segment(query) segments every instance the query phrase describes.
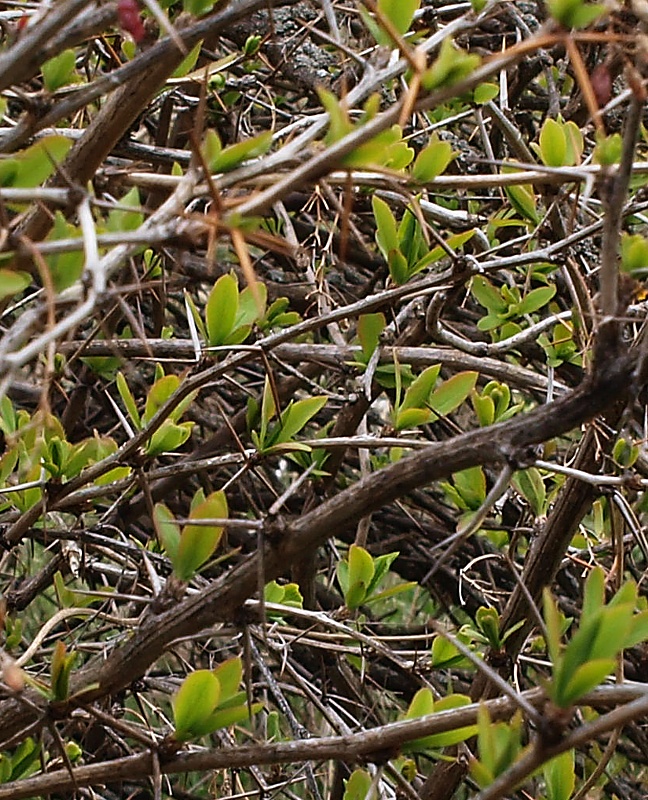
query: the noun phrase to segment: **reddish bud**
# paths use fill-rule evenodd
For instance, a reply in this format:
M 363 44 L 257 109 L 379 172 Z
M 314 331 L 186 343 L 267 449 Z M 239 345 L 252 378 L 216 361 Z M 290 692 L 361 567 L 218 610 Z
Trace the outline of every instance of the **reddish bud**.
M 595 67 L 590 76 L 590 82 L 599 108 L 603 108 L 610 101 L 612 94 L 612 77 L 609 69 L 606 64 L 600 64 Z
M 119 23 L 122 29 L 131 35 L 136 44 L 140 42 L 145 38 L 145 29 L 140 14 L 140 8 L 137 0 L 119 0 L 117 8 Z

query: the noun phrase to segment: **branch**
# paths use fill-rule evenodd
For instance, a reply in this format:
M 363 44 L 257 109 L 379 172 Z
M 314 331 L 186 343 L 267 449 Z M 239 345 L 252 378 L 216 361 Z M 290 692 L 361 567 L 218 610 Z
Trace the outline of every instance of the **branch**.
M 161 771 L 166 774 L 223 769 L 238 769 L 254 766 L 334 759 L 351 762 L 361 759 L 381 758 L 380 753 L 398 750 L 405 742 L 475 724 L 481 704 L 476 703 L 461 708 L 388 724 L 373 729 L 340 736 L 208 750 L 180 754 L 160 764 Z M 19 800 L 27 797 L 71 790 L 75 786 L 86 786 L 141 778 L 153 772 L 153 758 L 150 751 L 93 765 L 77 767 L 72 777 L 66 769 L 0 785 L 0 800 Z M 648 695 L 643 685 L 600 687 L 582 698 L 579 704 L 597 708 L 615 703 L 627 704 L 600 717 L 595 722 L 581 728 L 557 746 L 544 752 L 547 758 L 583 743 L 608 730 L 643 716 L 648 710 Z M 519 707 L 513 698 L 503 697 L 485 702 L 492 721 L 505 720 L 511 717 Z M 534 689 L 520 694 L 534 707 L 541 708 L 546 699 L 541 689 Z

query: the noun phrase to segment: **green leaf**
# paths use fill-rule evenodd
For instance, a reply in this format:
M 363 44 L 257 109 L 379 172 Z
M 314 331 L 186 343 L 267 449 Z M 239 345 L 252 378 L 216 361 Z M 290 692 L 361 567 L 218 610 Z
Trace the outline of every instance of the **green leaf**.
M 377 313 L 360 315 L 358 322 L 357 332 L 364 357 L 368 360 L 371 356 L 378 345 L 380 340 L 380 336 L 385 327 L 386 323 L 385 316 L 381 311 Z
M 293 582 L 283 585 L 284 594 L 282 604 L 294 608 L 303 608 L 303 597 L 297 584 Z
M 504 314 L 509 309 L 501 294 L 488 279 L 480 275 L 473 276 L 471 284 L 471 292 L 477 301 L 491 313 L 496 314 Z
M 224 173 L 230 171 L 246 160 L 258 157 L 267 153 L 272 144 L 272 131 L 266 131 L 252 138 L 236 143 L 225 148 L 208 164 L 210 171 L 216 173 Z
M 435 704 L 434 697 L 431 690 L 426 687 L 417 691 L 412 700 L 405 715 L 404 719 L 413 719 L 430 714 L 434 713 L 435 709 Z
M 421 79 L 421 84 L 428 92 L 444 86 L 450 86 L 469 76 L 481 62 L 480 57 L 466 52 L 456 47 L 450 37 L 446 37 L 443 41 L 437 58 L 430 68 L 426 70 Z
M 141 226 L 144 220 L 144 216 L 140 209 L 141 208 L 139 191 L 137 187 L 133 187 L 121 200 L 118 205 L 122 206 L 131 207 L 138 210 L 129 211 L 121 208 L 111 210 L 108 216 L 106 226 L 108 232 L 118 233 L 136 230 Z
M 175 565 L 180 539 L 180 527 L 175 521 L 175 517 L 165 504 L 161 503 L 156 503 L 153 512 L 153 519 L 156 531 L 161 542 L 172 564 Z
M 517 309 L 517 313 L 521 315 L 533 313 L 541 308 L 548 303 L 555 294 L 556 290 L 556 286 L 547 286 L 537 288 L 529 292 L 520 303 Z
M 370 775 L 366 770 L 360 769 L 356 769 L 345 783 L 345 788 L 343 800 L 367 800 L 368 794 L 372 783 L 372 779 Z
M 55 644 L 52 656 L 51 669 L 51 694 L 53 701 L 60 702 L 67 700 L 69 693 L 69 677 L 76 658 L 76 652 L 67 653 L 66 645 L 60 639 Z
M 562 124 L 551 118 L 547 118 L 544 123 L 541 130 L 539 139 L 540 153 L 543 162 L 546 166 L 553 167 L 561 167 L 566 165 L 567 146 L 565 134 Z
M 391 278 L 397 285 L 401 285 L 407 282 L 412 274 L 409 270 L 407 260 L 403 254 L 398 250 L 394 250 L 389 253 L 388 262 L 389 270 Z
M 223 662 L 212 671 L 218 679 L 221 691 L 219 704 L 221 704 L 236 694 L 241 683 L 243 675 L 243 667 L 241 657 L 234 657 Z
M 183 77 L 193 70 L 197 61 L 203 44 L 201 39 L 189 52 L 185 57 L 180 64 L 172 74 L 170 78 L 181 78 Z M 213 5 L 213 0 L 207 0 L 207 3 Z M 197 2 L 204 4 L 204 0 L 197 0 Z M 185 0 L 191 4 L 192 0 Z M 200 16 L 200 14 L 195 14 L 195 16 Z M 195 13 L 190 11 L 189 13 Z
M 455 488 L 464 502 L 468 509 L 477 510 L 485 499 L 486 495 L 486 479 L 482 467 L 476 466 L 477 467 L 468 468 L 457 473 L 452 476 Z
M 485 427 L 493 423 L 495 416 L 495 408 L 493 400 L 489 395 L 479 395 L 475 390 L 471 394 L 471 401 L 481 427 Z
M 526 219 L 535 225 L 539 225 L 540 219 L 537 211 L 535 194 L 531 185 L 527 184 L 515 185 L 505 186 L 505 191 L 514 209 Z
M 238 284 L 234 274 L 228 273 L 219 278 L 211 291 L 207 301 L 205 312 L 205 319 L 208 336 L 208 346 L 218 346 L 223 345 L 232 331 L 238 312 L 239 299 Z
M 76 597 L 75 593 L 66 587 L 61 572 L 57 571 L 54 576 L 54 587 L 59 606 L 62 608 L 70 608 L 74 606 L 76 602 Z
M 261 413 L 261 428 L 259 437 L 261 447 L 265 447 L 268 422 L 273 418 L 276 413 L 276 407 L 271 385 L 268 376 L 266 376 L 262 398 Z
M 473 102 L 478 105 L 483 105 L 494 99 L 499 93 L 499 88 L 497 84 L 491 83 L 482 83 L 476 87 L 473 93 Z
M 349 120 L 347 106 L 342 102 L 330 91 L 319 86 L 317 90 L 321 104 L 329 116 L 329 126 L 327 134 L 324 141 L 328 145 L 333 143 L 339 140 L 353 130 L 353 125 Z
M 360 168 L 374 166 L 380 166 L 399 171 L 409 165 L 414 158 L 415 152 L 403 139 L 402 129 L 397 124 L 378 134 L 367 141 L 357 146 L 353 151 L 342 158 L 341 163 L 346 166 Z
M 478 373 L 473 371 L 464 371 L 456 374 L 441 384 L 433 393 L 429 399 L 429 407 L 440 416 L 446 416 L 456 409 L 467 399 L 474 387 L 478 377 Z
M 452 149 L 451 145 L 447 142 L 439 140 L 435 133 L 431 138 L 429 144 L 419 154 L 414 163 L 412 170 L 412 177 L 416 180 L 422 182 L 428 182 L 433 180 L 439 175 L 443 173 L 452 160 L 455 154 Z
M 526 470 L 516 472 L 512 479 L 512 484 L 516 489 L 528 502 L 536 518 L 544 514 L 546 510 L 546 489 L 540 472 L 535 468 L 529 468 Z
M 492 648 L 499 650 L 502 644 L 500 636 L 500 618 L 496 608 L 482 606 L 477 610 L 475 620 L 479 629 L 485 636 Z
M 426 249 L 426 245 L 419 222 L 412 208 L 408 207 L 405 212 L 398 228 L 399 249 L 403 254 L 408 264 L 408 270 L 410 265 L 416 263 L 422 255 L 422 251 Z
M 291 441 L 294 436 L 301 431 L 311 418 L 312 418 L 323 408 L 327 401 L 327 396 L 314 396 L 290 404 L 282 416 L 282 421 L 280 430 L 277 436 L 272 443 L 275 444 Z
M 376 241 L 381 252 L 386 261 L 389 261 L 390 253 L 399 249 L 399 245 L 396 221 L 387 203 L 380 198 L 374 195 L 372 199 L 372 205 L 376 226 Z
M 31 283 L 31 277 L 28 273 L 24 272 L 4 269 L 0 269 L 0 301 L 18 294 L 28 287 Z
M 395 585 L 379 592 L 375 593 L 368 592 L 366 597 L 363 603 L 370 604 L 379 602 L 390 598 L 396 595 L 418 586 L 417 582 L 406 582 Z
M 212 555 L 219 543 L 223 532 L 223 527 L 216 525 L 193 525 L 189 523 L 182 530 L 174 571 L 179 579 L 185 581 L 191 580 L 195 573 Z M 224 492 L 220 491 L 211 494 L 201 503 L 190 512 L 189 519 L 194 520 L 222 519 L 228 517 L 228 508 Z
M 235 330 L 243 326 L 249 326 L 255 323 L 258 319 L 264 315 L 267 302 L 267 288 L 265 284 L 259 281 L 257 285 L 258 292 L 261 298 L 264 313 L 260 313 L 255 296 L 250 287 L 246 286 L 240 293 L 238 297 L 238 310 L 233 326 Z
M 183 10 L 195 17 L 200 17 L 212 10 L 215 4 L 219 0 L 183 0 Z
M 200 725 L 196 727 L 197 735 L 205 735 L 217 730 L 228 727 L 249 720 L 251 716 L 257 713 L 263 709 L 264 703 L 253 703 L 250 708 L 245 704 L 227 708 L 219 708 L 215 711 Z
M 590 572 L 585 583 L 583 594 L 583 601 L 581 615 L 581 625 L 598 617 L 602 608 L 605 603 L 605 575 L 603 570 L 600 566 L 596 566 Z
M 565 752 L 548 761 L 543 767 L 543 774 L 545 782 L 547 800 L 569 800 L 575 788 L 574 749 Z
M 220 683 L 211 670 L 197 670 L 186 677 L 173 700 L 174 719 L 175 727 L 174 736 L 177 741 L 185 741 L 198 735 L 197 731 L 203 725 L 217 705 L 220 697 Z
M 55 289 L 59 292 L 72 285 L 82 277 L 84 266 L 84 255 L 81 250 L 46 255 L 45 260 L 49 269 Z M 61 211 L 57 210 L 54 214 L 54 223 L 46 241 L 58 241 L 69 238 L 74 238 L 78 236 L 78 230 L 75 226 L 68 223 Z
M 573 28 L 577 29 L 586 27 L 594 21 L 604 13 L 606 9 L 604 5 L 588 5 L 582 0 L 546 0 L 546 5 L 549 12 L 554 18 L 566 28 Z
M 48 92 L 53 92 L 61 87 L 73 82 L 76 56 L 74 49 L 66 49 L 54 57 L 43 63 L 42 68 L 43 80 L 45 88 Z
M 415 12 L 420 8 L 420 0 L 378 0 L 378 7 L 383 14 L 389 19 L 399 34 L 403 35 L 408 31 L 413 21 Z
M 401 431 L 419 426 L 430 422 L 434 419 L 434 415 L 427 409 L 415 408 L 410 408 L 398 412 L 393 423 L 396 430 Z
M 387 574 L 392 564 L 400 553 L 396 551 L 378 556 L 373 560 L 374 572 L 373 576 L 367 587 L 367 596 L 372 595 Z
M 180 378 L 175 375 L 167 375 L 155 381 L 148 393 L 144 412 L 142 416 L 142 423 L 148 424 L 162 405 L 171 397 L 178 388 L 180 384 Z
M 56 165 L 62 162 L 72 145 L 72 141 L 61 135 L 54 134 L 43 138 L 19 154 L 18 163 L 13 185 L 17 187 L 30 188 L 38 186 L 51 176 L 55 169 Z
M 620 133 L 615 133 L 608 136 L 601 136 L 598 132 L 596 136 L 597 144 L 594 153 L 594 161 L 601 165 L 612 165 L 619 162 L 621 158 L 623 146 L 623 141 Z
M 565 135 L 567 152 L 566 153 L 566 162 L 568 166 L 572 166 L 580 164 L 584 146 L 584 141 L 582 132 L 575 122 L 571 121 L 563 123 L 563 127 Z
M 284 597 L 284 588 L 274 580 L 266 584 L 264 588 L 264 599 L 266 603 L 281 604 Z
M 632 626 L 633 606 L 627 604 L 613 607 L 608 605 L 602 615 L 598 626 L 598 630 L 591 645 L 590 658 L 597 659 L 614 658 L 625 648 L 627 636 Z
M 645 273 L 648 268 L 648 239 L 640 234 L 631 235 L 624 232 L 621 239 L 621 268 L 626 272 L 632 273 L 636 272 L 641 273 Z
M 568 681 L 562 681 L 557 690 L 557 694 L 554 701 L 560 708 L 568 708 L 584 695 L 599 685 L 614 669 L 616 663 L 614 659 L 598 659 L 582 663 L 576 670 Z
M 370 554 L 362 547 L 355 545 L 351 545 L 349 549 L 348 558 L 348 589 L 345 595 L 345 601 L 348 608 L 353 609 L 362 604 L 366 595 L 367 588 L 370 584 L 374 574 L 375 569 L 373 560 Z
M 431 250 L 418 261 L 410 270 L 410 276 L 418 273 L 432 264 L 447 256 L 446 250 L 439 245 Z M 475 229 L 470 229 L 460 233 L 454 234 L 448 238 L 446 244 L 455 251 L 459 249 L 475 235 Z
M 625 648 L 630 648 L 648 642 L 648 611 L 644 611 L 632 617 L 630 629 L 627 633 L 625 643 Z
M 435 749 L 453 745 L 466 740 L 477 733 L 478 725 L 470 725 L 417 739 L 407 744 L 404 749 L 405 751 Z M 469 705 L 472 701 L 469 697 L 459 694 L 450 694 L 434 703 L 434 713 L 451 710 Z
M 125 408 L 135 427 L 139 430 L 142 428 L 142 424 L 135 400 L 122 373 L 118 372 L 115 380 L 117 388 Z
M 149 442 L 146 447 L 146 452 L 149 457 L 153 457 L 166 452 L 173 452 L 185 443 L 190 437 L 194 423 L 192 422 L 185 422 L 178 425 L 170 419 L 165 419 L 161 426 L 152 435 Z
M 441 365 L 437 364 L 426 368 L 414 381 L 406 391 L 400 410 L 403 411 L 407 409 L 420 409 L 424 408 L 429 399 L 440 372 Z
M 219 135 L 213 128 L 209 128 L 206 132 L 201 147 L 201 154 L 208 168 L 212 171 L 211 166 L 217 159 L 222 151 L 222 144 Z

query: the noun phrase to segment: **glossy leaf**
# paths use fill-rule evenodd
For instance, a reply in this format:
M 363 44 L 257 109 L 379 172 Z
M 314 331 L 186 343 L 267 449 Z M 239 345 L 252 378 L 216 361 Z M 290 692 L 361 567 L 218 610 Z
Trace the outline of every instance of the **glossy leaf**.
M 156 503 L 154 507 L 153 516 L 154 522 L 158 536 L 172 564 L 174 563 L 177 556 L 180 539 L 180 527 L 175 521 L 175 517 L 165 504 L 161 503 Z
M 537 210 L 535 193 L 532 186 L 527 184 L 515 185 L 505 186 L 505 191 L 514 209 L 526 219 L 535 225 L 539 224 L 540 218 Z
M 198 735 L 197 731 L 209 716 L 217 705 L 220 697 L 220 683 L 211 670 L 196 670 L 186 677 L 173 700 L 174 719 L 175 727 L 174 736 L 177 741 L 185 741 Z
M 345 781 L 345 788 L 343 800 L 367 800 L 369 790 L 372 783 L 372 778 L 366 770 L 362 769 L 355 769 L 349 778 Z
M 136 402 L 132 394 L 124 376 L 121 372 L 118 372 L 115 381 L 117 388 L 123 403 L 130 418 L 134 425 L 138 430 L 142 428 L 142 423 L 137 406 Z
M 480 275 L 473 276 L 471 284 L 471 292 L 475 299 L 491 313 L 502 314 L 508 310 L 508 305 L 503 299 L 501 294 L 488 279 Z
M 543 768 L 543 775 L 545 783 L 547 800 L 569 800 L 575 788 L 574 749 L 565 752 L 555 757 L 546 763 Z
M 137 187 L 133 187 L 119 202 L 120 208 L 111 210 L 107 219 L 107 231 L 117 233 L 137 230 L 141 226 L 144 220 L 144 216 L 141 210 L 139 191 Z M 133 211 L 127 210 L 122 207 L 132 207 Z
M 440 364 L 427 367 L 414 381 L 406 391 L 403 401 L 400 408 L 402 410 L 413 408 L 419 409 L 424 408 L 431 394 L 440 373 L 441 365 Z
M 513 477 L 512 482 L 514 486 L 526 500 L 529 504 L 535 516 L 538 517 L 544 514 L 546 510 L 546 489 L 540 472 L 535 468 L 527 468 L 529 469 L 517 472 Z
M 52 92 L 72 82 L 74 78 L 76 56 L 74 49 L 67 49 L 45 62 L 42 66 L 43 82 L 47 91 Z
M 144 412 L 142 416 L 142 420 L 143 424 L 148 424 L 162 405 L 171 397 L 178 388 L 180 384 L 180 380 L 178 376 L 174 375 L 168 375 L 156 380 L 150 389 L 147 396 Z
M 205 312 L 205 318 L 208 335 L 208 345 L 213 346 L 223 345 L 232 331 L 238 312 L 239 297 L 238 282 L 232 273 L 223 275 L 219 278 L 211 291 L 207 301 Z
M 41 185 L 54 172 L 56 165 L 62 162 L 72 145 L 72 141 L 61 135 L 55 134 L 41 138 L 34 144 L 19 154 L 17 167 L 13 183 L 14 187 L 31 188 Z
M 546 0 L 546 5 L 549 12 L 552 16 L 566 28 L 573 28 L 577 29 L 586 27 L 600 17 L 606 10 L 604 5 L 600 4 L 595 4 L 591 5 L 582 0 Z
M 311 419 L 323 408 L 327 401 L 327 396 L 315 396 L 291 403 L 283 413 L 281 427 L 277 437 L 273 443 L 274 444 L 291 441 L 296 434 L 300 432 Z
M 358 321 L 357 332 L 364 357 L 369 359 L 378 345 L 380 340 L 380 336 L 385 327 L 386 322 L 384 314 L 381 312 L 368 314 L 361 315 Z
M 376 241 L 382 254 L 386 261 L 389 261 L 389 256 L 392 251 L 398 251 L 399 245 L 396 221 L 389 207 L 385 201 L 375 195 L 372 199 L 372 205 L 374 216 L 376 223 Z
M 214 674 L 218 679 L 221 691 L 220 700 L 221 704 L 233 696 L 237 693 L 243 677 L 243 665 L 240 657 L 234 657 L 223 662 L 213 670 Z
M 0 269 L 0 301 L 18 294 L 28 287 L 31 283 L 31 277 L 28 273 L 24 272 L 5 269 Z
M 556 286 L 546 286 L 537 288 L 529 292 L 523 299 L 518 307 L 517 311 L 520 315 L 533 313 L 547 304 L 555 294 L 556 290 Z
M 429 399 L 429 407 L 440 416 L 446 416 L 459 407 L 469 396 L 476 383 L 478 376 L 478 372 L 466 371 L 454 375 L 442 383 L 433 393 Z
M 257 702 L 248 707 L 247 703 L 232 707 L 226 708 L 218 708 L 202 723 L 196 726 L 196 731 L 197 735 L 205 735 L 224 728 L 249 720 L 251 716 L 257 713 L 263 709 L 264 703 Z
M 412 176 L 416 181 L 425 182 L 431 181 L 439 175 L 443 173 L 454 157 L 452 146 L 447 142 L 439 140 L 437 135 L 433 135 L 430 140 L 430 143 L 420 152 L 415 161 L 412 170 Z
M 421 79 L 422 86 L 429 91 L 445 86 L 450 86 L 466 77 L 475 70 L 481 62 L 480 57 L 474 54 L 470 54 L 455 46 L 451 38 L 445 37 L 441 46 L 438 57 L 431 66 L 426 70 Z
M 409 29 L 414 18 L 415 12 L 419 9 L 421 0 L 378 0 L 378 8 L 390 21 L 399 34 L 405 34 Z
M 544 164 L 551 167 L 561 167 L 567 164 L 567 146 L 565 134 L 562 124 L 551 118 L 547 118 L 544 123 L 541 130 L 539 140 L 541 157 Z
M 193 525 L 189 522 L 182 530 L 174 570 L 179 579 L 186 581 L 191 580 L 195 573 L 212 555 L 219 543 L 223 532 L 223 527 L 216 525 Z M 190 512 L 189 520 L 196 520 L 223 519 L 228 517 L 228 508 L 224 492 L 214 492 Z
M 183 445 L 190 437 L 194 423 L 192 422 L 186 422 L 179 424 L 174 423 L 171 419 L 165 419 L 161 426 L 152 435 L 146 447 L 146 454 L 151 457 L 167 452 L 173 452 Z
M 223 173 L 232 170 L 244 161 L 263 155 L 268 152 L 272 144 L 272 131 L 266 131 L 252 138 L 236 143 L 225 148 L 216 156 L 212 160 L 209 164 L 210 171 L 216 173 Z
M 417 691 L 409 705 L 408 709 L 405 715 L 404 719 L 413 719 L 430 714 L 434 713 L 435 709 L 435 704 L 434 697 L 431 690 L 426 687 Z

